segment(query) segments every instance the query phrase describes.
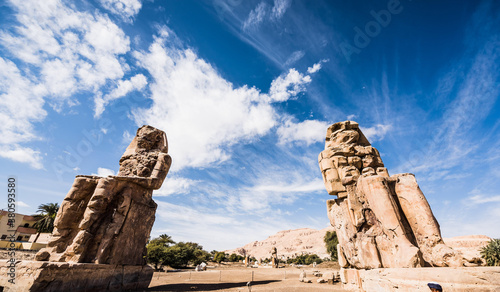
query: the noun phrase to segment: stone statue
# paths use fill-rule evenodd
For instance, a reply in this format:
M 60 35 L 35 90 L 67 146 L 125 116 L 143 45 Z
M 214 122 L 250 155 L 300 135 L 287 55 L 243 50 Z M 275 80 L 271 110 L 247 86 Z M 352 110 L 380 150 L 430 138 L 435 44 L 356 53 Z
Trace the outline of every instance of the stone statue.
M 276 247 L 273 247 L 271 251 L 271 255 L 272 267 L 274 268 L 278 268 L 279 262 L 278 260 L 277 249 Z
M 332 124 L 327 131 L 325 150 L 321 152 L 318 159 L 326 189 L 330 195 L 336 195 L 337 199 L 327 201 L 328 214 L 331 224 L 336 230 L 339 241 L 338 249 L 339 263 L 342 267 L 351 267 L 361 269 L 432 266 L 442 267 L 447 266 L 462 266 L 463 260 L 460 254 L 444 244 L 438 224 L 425 197 L 421 191 L 413 174 L 406 173 L 390 176 L 381 159 L 379 152 L 369 142 L 359 128 L 358 123 L 349 121 Z
M 86 263 L 125 265 L 144 265 L 145 246 L 155 219 L 156 204 L 152 199 L 152 191 L 160 188 L 167 174 L 171 164 L 171 157 L 167 154 L 168 149 L 166 136 L 164 132 L 150 126 L 144 126 L 138 129 L 136 136 L 128 147 L 120 160 L 120 168 L 117 176 L 104 177 L 81 175 L 76 177 L 72 187 L 63 201 L 54 223 L 53 237 L 46 247 L 38 252 L 35 259 L 39 261 Z

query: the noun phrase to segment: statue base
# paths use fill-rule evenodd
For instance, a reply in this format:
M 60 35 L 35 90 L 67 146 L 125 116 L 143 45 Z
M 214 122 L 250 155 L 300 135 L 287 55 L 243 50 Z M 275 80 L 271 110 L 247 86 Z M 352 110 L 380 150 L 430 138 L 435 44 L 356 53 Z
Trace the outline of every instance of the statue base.
M 9 267 L 10 263 L 5 260 L 0 260 L 0 291 L 8 292 L 35 291 L 49 291 L 53 292 L 66 291 L 76 292 L 81 291 L 119 291 L 147 289 L 151 281 L 154 270 L 148 266 L 114 265 L 83 263 L 53 262 L 35 261 L 18 261 L 15 265 L 15 278 L 12 278 L 7 274 L 13 271 L 13 267 Z M 8 280 L 13 279 L 13 283 Z
M 500 267 L 462 267 L 458 268 L 446 267 L 426 267 L 424 268 L 385 268 L 366 270 L 346 269 L 342 268 L 340 272 L 341 280 L 343 289 L 354 291 L 384 292 L 391 291 L 430 291 L 426 283 L 433 282 L 440 283 L 444 291 L 456 291 L 460 292 L 473 291 L 500 291 Z

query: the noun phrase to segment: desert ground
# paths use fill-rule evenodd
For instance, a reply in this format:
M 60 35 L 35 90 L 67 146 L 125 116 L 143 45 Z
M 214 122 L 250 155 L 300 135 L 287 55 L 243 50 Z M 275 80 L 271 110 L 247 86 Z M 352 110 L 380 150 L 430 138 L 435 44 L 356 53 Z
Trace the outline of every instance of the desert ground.
M 249 268 L 236 264 L 234 265 L 220 265 L 206 270 L 202 272 L 198 272 L 188 269 L 177 272 L 155 272 L 148 291 L 238 291 L 242 292 L 251 291 L 285 291 L 289 292 L 298 291 L 346 291 L 341 288 L 341 284 L 337 282 L 332 285 L 325 283 L 320 284 L 315 281 L 319 278 L 312 275 L 312 271 L 334 271 L 338 272 L 338 267 L 322 264 L 314 268 L 312 266 L 296 267 L 287 266 L 282 268 L 274 269 L 269 267 Z M 303 269 L 313 283 L 305 283 L 299 282 L 299 275 Z M 249 281 L 251 286 L 246 286 Z

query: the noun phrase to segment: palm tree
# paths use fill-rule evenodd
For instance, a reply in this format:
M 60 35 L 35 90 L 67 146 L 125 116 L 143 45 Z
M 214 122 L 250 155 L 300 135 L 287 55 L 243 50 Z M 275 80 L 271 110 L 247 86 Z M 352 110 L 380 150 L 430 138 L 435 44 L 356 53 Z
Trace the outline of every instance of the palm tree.
M 39 218 L 33 227 L 36 228 L 39 233 L 43 233 L 46 232 L 50 233 L 53 231 L 55 218 L 59 209 L 58 203 L 50 203 L 44 204 L 39 205 L 37 212 L 40 214 L 34 215 Z

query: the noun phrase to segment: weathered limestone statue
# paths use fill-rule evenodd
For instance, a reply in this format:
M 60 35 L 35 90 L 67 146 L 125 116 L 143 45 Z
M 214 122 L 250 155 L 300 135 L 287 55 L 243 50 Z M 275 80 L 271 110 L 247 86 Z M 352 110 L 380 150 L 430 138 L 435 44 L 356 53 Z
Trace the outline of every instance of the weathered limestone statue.
M 36 260 L 45 261 L 132 265 L 144 265 L 145 246 L 155 219 L 155 211 L 157 206 L 152 197 L 153 190 L 160 188 L 166 176 L 171 164 L 171 158 L 167 153 L 168 147 L 165 133 L 150 126 L 143 126 L 137 131 L 137 135 L 128 147 L 120 160 L 120 169 L 117 176 L 102 177 L 81 175 L 77 176 L 70 191 L 65 198 L 55 219 L 53 237 L 46 248 L 37 253 Z
M 144 263 L 145 247 L 155 218 L 156 204 L 152 199 L 152 192 L 162 185 L 171 164 L 171 159 L 167 152 L 167 140 L 164 132 L 149 126 L 142 126 L 137 132 L 136 136 L 128 147 L 120 160 L 120 169 L 117 176 L 100 177 L 96 176 L 77 176 L 72 187 L 62 203 L 55 220 L 53 236 L 46 248 L 39 251 L 35 257 L 36 261 L 19 261 L 15 262 L 16 278 L 15 285 L 7 281 L 7 277 L 0 277 L 0 290 L 12 292 L 39 291 L 65 292 L 94 291 L 132 291 L 148 289 L 154 270 Z M 0 272 L 6 275 L 8 268 L 2 261 L 0 265 Z
M 272 267 L 274 268 L 278 268 L 279 264 L 277 252 L 277 248 L 275 247 L 273 247 L 271 251 L 272 256 L 271 254 Z
M 331 195 L 336 195 L 337 199 L 327 200 L 328 215 L 331 225 L 335 227 L 339 241 L 338 249 L 339 263 L 342 267 L 351 267 L 360 269 L 435 266 L 439 267 L 452 266 L 462 266 L 463 260 L 460 254 L 444 244 L 438 224 L 425 197 L 419 187 L 413 174 L 406 173 L 390 176 L 382 161 L 378 150 L 372 147 L 355 122 L 347 121 L 333 124 L 327 130 L 325 150 L 321 152 L 318 159 L 327 191 Z

